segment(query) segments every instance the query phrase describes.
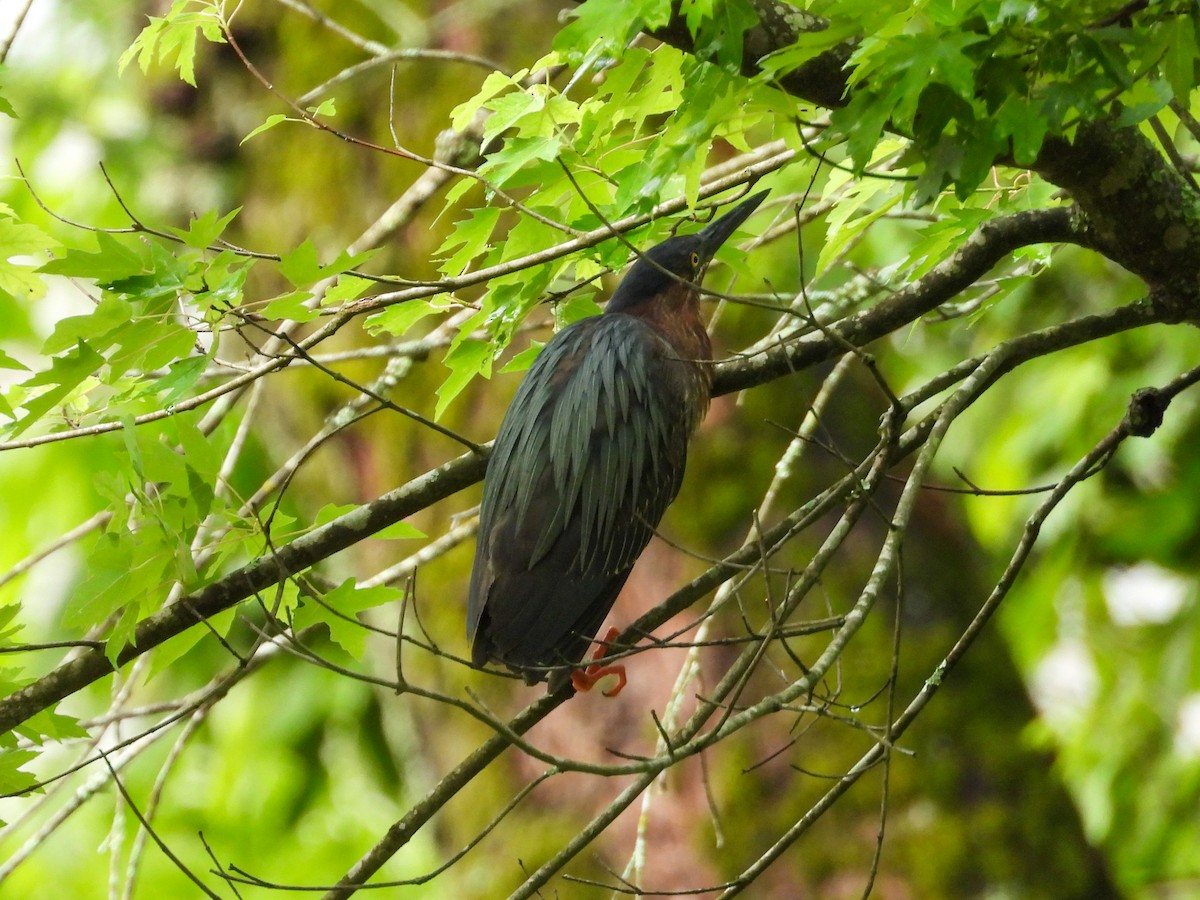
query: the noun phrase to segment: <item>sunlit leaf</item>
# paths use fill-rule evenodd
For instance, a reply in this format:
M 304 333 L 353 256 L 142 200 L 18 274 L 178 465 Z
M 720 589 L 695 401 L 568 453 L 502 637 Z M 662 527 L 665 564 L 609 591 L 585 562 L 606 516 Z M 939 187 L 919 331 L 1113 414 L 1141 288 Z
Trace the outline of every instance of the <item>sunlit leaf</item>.
M 241 210 L 240 206 L 223 216 L 219 216 L 217 210 L 213 209 L 194 217 L 190 222 L 187 229 L 170 228 L 169 230 L 183 240 L 185 244 L 196 249 L 204 249 L 211 245 L 222 235 L 229 224 Z
M 406 521 L 401 521 L 391 525 L 376 533 L 374 537 L 378 539 L 387 539 L 391 540 L 408 539 L 416 539 L 428 537 L 425 533 Z
M 273 128 L 284 121 L 301 121 L 291 117 L 279 113 L 269 115 L 264 122 L 257 126 L 245 135 L 239 143 L 243 144 L 260 134 Z
M 434 306 L 428 299 L 415 299 L 393 304 L 367 318 L 366 327 L 370 333 L 376 335 L 385 333 L 400 337 L 406 335 L 413 325 L 425 317 L 444 312 L 444 310 Z
M 438 399 L 435 409 L 435 417 L 440 419 L 448 406 L 477 375 L 490 373 L 492 358 L 492 348 L 487 342 L 471 339 L 465 339 L 447 353 L 443 363 L 450 369 L 450 374 L 437 390 Z
M 328 629 L 332 640 L 353 657 L 359 658 L 364 650 L 368 631 L 358 619 L 359 613 L 403 598 L 403 592 L 398 589 L 386 586 L 359 588 L 355 587 L 355 580 L 351 578 L 319 597 L 306 596 L 293 616 L 294 627 L 298 629 L 322 622 Z

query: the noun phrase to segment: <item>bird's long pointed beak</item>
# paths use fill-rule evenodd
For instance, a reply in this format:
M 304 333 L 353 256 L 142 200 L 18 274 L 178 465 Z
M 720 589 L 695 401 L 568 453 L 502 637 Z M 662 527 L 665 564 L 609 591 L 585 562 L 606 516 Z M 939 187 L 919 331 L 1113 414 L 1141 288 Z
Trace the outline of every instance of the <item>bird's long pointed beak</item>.
M 744 200 L 731 210 L 705 227 L 698 235 L 701 239 L 701 253 L 706 260 L 711 258 L 716 251 L 749 216 L 753 213 L 766 197 L 770 191 L 762 191 Z

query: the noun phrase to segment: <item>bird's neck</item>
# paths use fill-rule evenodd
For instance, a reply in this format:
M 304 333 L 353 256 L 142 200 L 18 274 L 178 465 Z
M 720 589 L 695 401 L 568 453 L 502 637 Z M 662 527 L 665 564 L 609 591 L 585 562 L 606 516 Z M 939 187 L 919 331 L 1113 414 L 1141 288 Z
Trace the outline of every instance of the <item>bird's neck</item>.
M 671 291 L 637 310 L 637 316 L 647 322 L 671 344 L 682 361 L 706 363 L 712 359 L 712 348 L 708 333 L 701 318 L 698 297 L 693 289 Z

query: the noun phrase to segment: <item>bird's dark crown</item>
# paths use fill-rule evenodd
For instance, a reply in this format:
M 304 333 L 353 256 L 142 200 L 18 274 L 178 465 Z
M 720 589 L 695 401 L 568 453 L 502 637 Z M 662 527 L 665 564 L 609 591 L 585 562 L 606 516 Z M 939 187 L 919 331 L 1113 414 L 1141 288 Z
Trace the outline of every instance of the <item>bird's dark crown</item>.
M 767 196 L 766 190 L 749 197 L 696 233 L 672 237 L 652 248 L 637 260 L 614 294 L 607 307 L 607 312 L 616 313 L 623 312 L 637 314 L 638 307 L 664 295 L 675 286 L 681 286 L 685 283 L 698 284 L 707 265 L 718 249 L 749 216 Z M 696 288 L 684 288 L 694 293 Z

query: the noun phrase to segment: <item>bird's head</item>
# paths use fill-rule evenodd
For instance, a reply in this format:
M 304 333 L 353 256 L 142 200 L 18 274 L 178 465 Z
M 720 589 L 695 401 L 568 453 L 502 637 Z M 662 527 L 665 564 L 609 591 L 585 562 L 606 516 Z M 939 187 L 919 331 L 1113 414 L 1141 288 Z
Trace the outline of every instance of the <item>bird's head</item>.
M 672 237 L 650 249 L 638 258 L 618 287 L 607 307 L 607 312 L 623 312 L 636 314 L 637 307 L 658 297 L 675 286 L 685 282 L 695 284 L 699 282 L 717 250 L 763 201 L 768 192 L 762 191 L 748 198 L 697 233 Z

